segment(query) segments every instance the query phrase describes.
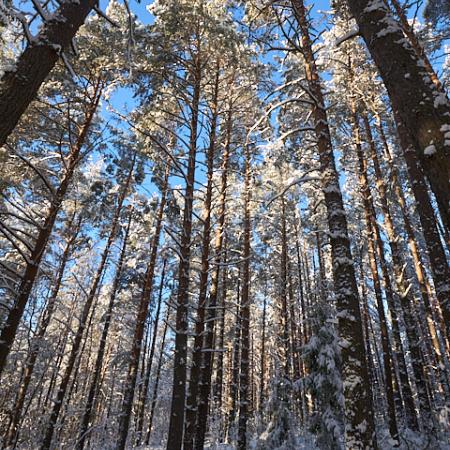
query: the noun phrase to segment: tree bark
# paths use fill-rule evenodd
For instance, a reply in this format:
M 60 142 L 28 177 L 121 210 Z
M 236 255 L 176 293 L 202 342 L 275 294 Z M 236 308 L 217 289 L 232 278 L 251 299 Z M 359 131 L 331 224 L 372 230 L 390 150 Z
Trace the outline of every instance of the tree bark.
M 176 332 L 174 354 L 174 361 L 173 384 L 169 431 L 167 446 L 167 450 L 181 450 L 183 441 L 186 388 L 186 372 L 187 350 L 188 312 L 190 267 L 193 203 L 197 147 L 197 140 L 199 117 L 199 106 L 201 90 L 201 81 L 202 77 L 200 59 L 198 54 L 194 63 L 192 104 L 191 109 L 190 138 L 188 160 L 188 168 L 186 177 L 185 200 L 183 216 L 178 281 L 178 289 L 176 315 Z
M 228 182 L 228 169 L 230 153 L 232 126 L 232 105 L 230 101 L 226 124 L 226 140 L 222 162 L 221 185 L 219 203 L 219 220 L 215 234 L 214 253 L 214 260 L 215 265 L 211 278 L 211 286 L 207 303 L 206 318 L 206 326 L 204 340 L 204 347 L 207 351 L 203 353 L 201 372 L 200 370 L 200 386 L 198 402 L 198 416 L 195 439 L 195 446 L 196 450 L 203 449 L 206 431 L 208 411 L 209 407 L 209 397 L 211 389 L 212 366 L 212 362 L 214 342 L 215 325 L 217 318 L 217 301 L 219 289 L 220 263 L 226 259 L 222 255 L 222 250 L 224 243 L 227 192 Z M 224 323 L 221 329 L 221 333 L 219 343 L 219 364 L 218 379 L 216 382 L 220 388 L 220 397 L 223 372 L 223 356 L 222 349 L 223 343 Z M 224 274 L 222 290 L 222 304 L 221 317 L 224 318 L 225 310 L 226 282 L 226 269 L 224 269 Z
M 371 195 L 367 173 L 367 162 L 364 156 L 361 144 L 358 119 L 355 111 L 352 111 L 352 120 L 353 136 L 357 154 L 359 173 L 359 182 L 364 206 L 364 210 L 367 234 L 367 240 L 369 261 L 376 300 L 376 307 L 379 318 L 382 349 L 383 353 L 383 365 L 385 382 L 386 398 L 388 410 L 388 419 L 389 431 L 392 439 L 396 442 L 395 446 L 399 445 L 399 436 L 395 405 L 394 388 L 394 379 L 395 373 L 393 369 L 393 363 L 387 323 L 383 302 L 380 279 L 379 279 L 374 242 L 377 242 L 377 236 L 375 236 L 372 225 L 373 211 L 373 205 L 371 201 Z
M 249 145 L 245 145 L 245 164 L 244 197 L 244 216 L 243 257 L 242 270 L 243 274 L 242 287 L 242 293 L 240 313 L 241 319 L 241 353 L 239 379 L 239 406 L 238 439 L 237 446 L 238 450 L 246 450 L 247 446 L 247 424 L 249 417 L 249 405 L 250 401 L 249 397 L 250 349 L 250 268 L 251 240 L 251 219 L 250 212 L 251 190 L 251 160 Z
M 37 36 L 33 38 L 19 58 L 13 70 L 5 72 L 0 81 L 0 147 L 5 144 L 8 137 L 16 126 L 22 115 L 36 95 L 40 87 L 55 65 L 61 53 L 69 47 L 71 42 L 93 8 L 97 4 L 97 0 L 81 0 L 77 1 L 61 2 L 59 8 L 44 24 Z
M 53 197 L 44 222 L 40 229 L 32 252 L 26 265 L 18 291 L 18 296 L 13 307 L 10 311 L 1 332 L 0 341 L 0 380 L 5 367 L 7 358 L 14 340 L 20 323 L 39 272 L 39 268 L 55 223 L 57 217 L 76 168 L 79 162 L 80 153 L 86 139 L 100 100 L 103 87 L 103 82 L 99 79 L 95 85 L 91 103 L 88 107 L 85 116 L 84 122 L 82 128 L 75 144 L 71 147 L 67 162 L 65 164 L 66 169 L 61 182 L 56 191 Z
M 195 325 L 195 332 L 189 388 L 186 405 L 186 419 L 184 435 L 184 450 L 192 450 L 194 447 L 194 442 L 198 409 L 199 391 L 201 388 L 201 368 L 204 345 L 204 338 L 206 306 L 209 272 L 211 222 L 213 183 L 214 161 L 216 146 L 218 119 L 218 107 L 219 81 L 220 73 L 218 67 L 216 71 L 211 104 L 211 110 L 212 114 L 211 119 L 209 137 L 209 145 L 206 157 L 207 173 L 207 181 L 204 205 L 202 244 L 201 269 L 197 314 Z M 207 352 L 211 352 L 212 348 L 206 347 Z
M 152 293 L 154 276 L 162 226 L 167 196 L 167 186 L 170 173 L 170 165 L 168 164 L 165 171 L 164 185 L 156 219 L 154 234 L 151 244 L 151 252 L 145 275 L 144 283 L 139 303 L 133 337 L 127 376 L 127 382 L 123 399 L 118 429 L 118 436 L 116 444 L 116 449 L 121 450 L 125 449 L 128 434 L 134 396 L 142 344 L 144 333 L 146 320 L 149 310 L 149 305 Z
M 157 307 L 155 315 L 153 330 L 153 335 L 151 340 L 150 351 L 148 359 L 148 364 L 144 379 L 144 386 L 141 398 L 138 404 L 137 413 L 138 417 L 137 419 L 136 432 L 137 436 L 136 441 L 136 446 L 140 446 L 142 439 L 142 434 L 143 430 L 145 409 L 152 367 L 153 367 L 153 362 L 155 349 L 158 330 L 160 313 L 161 312 L 162 298 L 165 279 L 167 260 L 164 258 L 159 288 Z
M 345 412 L 345 437 L 346 445 L 356 450 L 377 447 L 373 414 L 372 396 L 366 359 L 362 319 L 359 304 L 359 297 L 350 246 L 347 223 L 339 181 L 339 175 L 336 168 L 321 83 L 314 56 L 305 7 L 302 0 L 292 0 L 293 12 L 301 31 L 301 44 L 306 66 L 306 75 L 308 86 L 314 98 L 313 114 L 322 178 L 322 187 L 327 213 L 327 218 L 331 247 L 334 283 L 339 324 L 338 325 L 339 334 L 343 344 L 342 353 L 342 371 L 344 386 Z
M 165 343 L 168 325 L 170 310 L 170 305 L 168 305 L 167 308 L 162 337 L 160 350 L 158 362 L 153 389 L 151 406 L 145 442 L 145 445 L 149 446 L 153 424 L 154 414 L 158 397 L 158 390 L 163 359 L 164 355 Z
M 422 58 L 418 57 L 402 30 L 385 4 L 371 0 L 347 0 L 350 10 L 355 18 L 362 36 L 379 71 L 390 97 L 397 125 L 404 129 L 399 134 L 405 154 L 413 151 L 429 182 L 443 216 L 443 222 L 450 227 L 450 104 L 446 95 L 435 86 L 427 73 Z
M 98 392 L 100 376 L 103 364 L 106 348 L 107 339 L 112 318 L 112 315 L 119 287 L 122 270 L 126 253 L 130 228 L 132 221 L 132 213 L 130 210 L 128 222 L 123 239 L 122 247 L 117 266 L 108 306 L 104 319 L 104 323 L 94 369 L 93 376 L 88 393 L 80 428 L 79 439 L 76 445 L 76 450 L 82 450 L 85 444 L 87 435 L 91 421 L 93 410 L 96 400 L 96 396 Z

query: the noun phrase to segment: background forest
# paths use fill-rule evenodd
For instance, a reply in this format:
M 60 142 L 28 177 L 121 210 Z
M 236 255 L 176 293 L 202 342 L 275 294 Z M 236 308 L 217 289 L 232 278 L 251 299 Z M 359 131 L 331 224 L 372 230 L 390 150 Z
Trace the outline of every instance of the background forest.
M 4 449 L 232 449 L 277 450 L 450 449 L 450 104 L 446 91 L 450 82 L 450 5 L 448 0 L 248 0 L 100 0 L 0 0 L 0 446 Z

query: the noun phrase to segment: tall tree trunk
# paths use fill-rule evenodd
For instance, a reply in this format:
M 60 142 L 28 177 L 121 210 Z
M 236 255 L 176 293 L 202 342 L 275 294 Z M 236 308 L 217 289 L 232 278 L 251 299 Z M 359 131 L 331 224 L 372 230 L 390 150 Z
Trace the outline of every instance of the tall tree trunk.
M 81 215 L 74 230 L 72 227 L 74 219 L 73 216 L 67 228 L 70 234 L 70 237 L 67 242 L 63 253 L 58 271 L 51 294 L 41 318 L 36 334 L 33 338 L 30 348 L 30 352 L 25 363 L 23 376 L 14 405 L 12 421 L 5 441 L 7 446 L 12 445 L 17 439 L 18 427 L 21 417 L 26 396 L 31 380 L 37 358 L 39 354 L 40 346 L 41 342 L 44 337 L 54 311 L 55 310 L 56 302 L 61 285 L 65 270 L 70 254 L 79 232 L 81 224 Z
M 339 175 L 336 169 L 327 117 L 319 74 L 316 65 L 309 32 L 309 25 L 304 5 L 302 0 L 292 0 L 293 11 L 301 31 L 301 43 L 306 65 L 306 76 L 309 89 L 314 97 L 313 114 L 322 178 L 322 186 L 327 212 L 327 218 L 331 247 L 334 283 L 339 323 L 338 327 L 340 337 L 344 343 L 342 351 L 342 372 L 344 384 L 345 414 L 345 437 L 346 445 L 354 449 L 373 448 L 377 446 L 374 425 L 372 397 L 365 352 L 363 328 L 359 303 L 359 298 L 352 258 L 346 218 L 339 181 Z
M 137 437 L 136 440 L 136 446 L 139 446 L 142 440 L 142 434 L 143 430 L 145 409 L 150 379 L 154 356 L 159 323 L 160 311 L 161 313 L 162 298 L 164 286 L 167 261 L 165 258 L 163 263 L 159 289 L 157 307 L 155 315 L 153 330 L 153 335 L 151 341 L 150 351 L 148 359 L 148 364 L 144 379 L 144 386 L 141 398 L 138 405 L 137 412 L 138 410 L 137 417 L 138 416 L 136 428 Z
M 261 416 L 263 413 L 265 402 L 265 390 L 266 368 L 266 332 L 267 312 L 267 308 L 268 286 L 267 276 L 265 273 L 264 280 L 263 305 L 262 314 L 261 345 L 260 379 L 259 382 L 260 383 L 259 390 L 259 412 Z
M 450 269 L 440 237 L 435 216 L 435 212 L 432 206 L 423 174 L 418 161 L 407 130 L 398 119 L 397 121 L 397 128 L 402 144 L 407 143 L 407 146 L 403 148 L 403 152 L 409 175 L 411 188 L 413 192 L 416 202 L 415 203 L 428 253 L 431 271 L 436 293 L 447 330 L 447 337 L 450 337 L 450 283 L 447 282 L 450 278 Z
M 197 140 L 199 116 L 199 106 L 201 90 L 201 73 L 200 56 L 197 54 L 193 76 L 193 90 L 191 110 L 190 137 L 188 160 L 188 168 L 186 176 L 185 198 L 181 239 L 176 316 L 176 332 L 174 354 L 173 386 L 168 440 L 167 445 L 167 450 L 181 450 L 183 441 L 186 388 L 186 377 L 188 314 L 190 266 L 193 205 L 197 146 Z
M 198 416 L 195 439 L 195 448 L 199 450 L 203 449 L 206 431 L 209 402 L 209 397 L 211 389 L 212 363 L 215 325 L 217 318 L 217 300 L 219 288 L 220 267 L 221 261 L 226 261 L 226 257 L 222 257 L 222 250 L 224 243 L 227 192 L 228 182 L 228 169 L 230 153 L 232 126 L 232 104 L 230 100 L 228 113 L 226 121 L 226 139 L 221 168 L 221 183 L 219 203 L 219 216 L 217 228 L 215 233 L 214 252 L 214 257 L 213 261 L 215 265 L 213 271 L 211 278 L 211 286 L 207 303 L 206 318 L 206 326 L 203 346 L 206 352 L 203 352 L 202 365 L 200 373 L 200 387 L 198 401 Z M 223 358 L 222 348 L 223 344 L 224 323 L 221 329 L 219 349 L 220 368 L 217 383 L 222 383 Z M 222 290 L 222 304 L 221 317 L 224 317 L 225 312 L 226 280 L 226 269 L 224 274 Z
M 62 52 L 70 46 L 71 42 L 93 8 L 97 4 L 97 0 L 80 0 L 78 1 L 61 2 L 59 8 L 44 23 L 37 36 L 27 46 L 12 69 L 4 73 L 0 80 L 0 147 L 5 144 L 8 137 L 14 129 L 22 115 L 36 95 L 41 85 L 55 65 Z
M 236 299 L 236 307 L 232 355 L 230 355 L 230 369 L 231 373 L 230 378 L 230 387 L 229 391 L 231 399 L 230 400 L 230 406 L 228 414 L 228 418 L 226 426 L 225 435 L 228 439 L 229 431 L 233 426 L 236 419 L 237 406 L 239 398 L 239 371 L 241 348 L 241 330 L 242 326 L 241 309 L 242 302 L 241 297 L 241 277 L 242 271 L 240 265 L 239 267 L 237 280 Z
M 218 106 L 219 84 L 220 71 L 218 66 L 216 72 L 211 103 L 211 119 L 209 137 L 209 145 L 206 157 L 207 173 L 207 181 L 204 205 L 203 229 L 202 238 L 202 246 L 201 267 L 197 315 L 195 323 L 195 332 L 189 388 L 186 405 L 186 418 L 184 436 L 184 450 L 193 450 L 198 408 L 198 397 L 201 386 L 201 368 L 204 345 L 205 318 L 209 271 L 210 244 L 213 183 L 214 161 L 216 146 L 218 119 Z M 207 351 L 212 350 L 207 347 Z
M 216 377 L 213 387 L 213 394 L 214 402 L 221 417 L 221 432 L 223 435 L 223 402 L 224 380 L 224 359 L 225 351 L 224 347 L 225 335 L 225 316 L 227 304 L 228 280 L 228 271 L 226 267 L 224 267 L 222 273 L 221 289 L 220 291 L 219 302 L 217 302 L 218 314 L 217 320 L 220 325 L 220 330 L 218 333 L 218 339 L 217 348 L 220 350 L 217 358 Z M 223 264 L 227 264 L 227 254 L 226 241 L 223 245 L 224 249 L 222 260 Z M 203 418 L 199 415 L 199 427 L 202 422 Z
M 395 277 L 399 297 L 402 301 L 403 307 L 408 312 L 407 319 L 410 329 L 408 335 L 418 335 L 415 331 L 417 323 L 414 321 L 415 311 L 415 301 L 412 296 L 411 281 L 407 277 L 404 270 L 405 264 L 396 234 L 393 220 L 387 198 L 387 187 L 382 173 L 380 164 L 368 117 L 364 114 L 362 117 L 369 146 L 370 156 L 373 163 L 377 188 L 379 193 L 380 201 L 384 219 L 384 223 L 388 238 L 391 250 Z M 428 313 L 428 318 L 427 322 L 429 334 L 437 346 L 435 346 L 436 352 L 431 357 L 435 358 L 440 357 L 438 339 L 434 322 L 432 319 L 431 307 L 427 291 L 422 289 L 422 293 L 426 312 Z M 438 363 L 443 364 L 442 359 Z M 419 345 L 417 341 L 415 345 Z
M 80 349 L 84 333 L 91 311 L 93 303 L 99 289 L 100 283 L 113 242 L 114 243 L 124 202 L 130 186 L 134 169 L 136 154 L 135 154 L 130 168 L 128 174 L 121 191 L 111 225 L 109 236 L 105 247 L 102 254 L 101 259 L 88 294 L 79 319 L 79 323 L 76 334 L 73 341 L 72 347 L 53 405 L 43 440 L 40 450 L 49 450 L 51 446 L 54 433 L 69 383 L 77 358 L 81 354 Z
M 398 447 L 399 441 L 398 427 L 395 406 L 394 387 L 394 381 L 395 373 L 393 369 L 393 363 L 387 323 L 383 302 L 381 287 L 376 259 L 375 244 L 377 238 L 374 234 L 372 223 L 372 217 L 373 205 L 371 202 L 371 195 L 367 173 L 367 163 L 364 157 L 361 144 L 358 120 L 354 105 L 352 105 L 352 120 L 353 136 L 357 154 L 359 173 L 359 182 L 363 200 L 367 234 L 368 253 L 376 301 L 376 307 L 379 318 L 382 349 L 383 353 L 383 362 L 388 418 L 389 431 L 392 438 Z
M 165 172 L 164 185 L 156 219 L 154 233 L 151 245 L 151 252 L 145 275 L 144 283 L 139 303 L 134 330 L 127 375 L 127 383 L 125 389 L 118 428 L 118 435 L 116 445 L 116 450 L 121 450 L 125 449 L 129 428 L 138 370 L 145 327 L 146 319 L 148 315 L 149 306 L 152 293 L 154 276 L 159 246 L 164 213 L 167 197 L 167 189 L 170 172 L 170 165 L 168 164 Z
M 158 397 L 158 392 L 161 370 L 163 362 L 164 356 L 165 343 L 167 331 L 170 312 L 170 304 L 168 304 L 164 324 L 159 355 L 158 364 L 156 370 L 155 379 L 153 389 L 151 406 L 145 441 L 145 445 L 149 446 L 153 424 L 154 414 Z
M 84 446 L 91 421 L 93 410 L 96 400 L 96 396 L 98 392 L 101 370 L 102 370 L 109 330 L 112 319 L 112 315 L 119 287 L 127 246 L 130 228 L 132 221 L 132 213 L 130 210 L 128 222 L 123 239 L 122 247 L 118 262 L 108 305 L 104 321 L 102 333 L 96 359 L 93 375 L 88 393 L 80 428 L 79 439 L 76 445 L 76 450 L 82 450 Z
M 241 319 L 241 353 L 239 379 L 239 406 L 238 439 L 237 446 L 238 450 L 246 450 L 247 446 L 247 424 L 249 417 L 249 405 L 250 401 L 249 397 L 250 347 L 250 267 L 251 237 L 251 219 L 250 212 L 251 190 L 251 160 L 249 145 L 245 144 L 245 158 L 244 203 L 244 218 L 243 253 L 242 272 L 243 276 L 242 283 L 242 292 L 240 313 Z
M 355 18 L 362 36 L 373 58 L 389 94 L 392 104 L 397 125 L 405 130 L 399 133 L 405 153 L 413 150 L 430 184 L 443 215 L 443 222 L 450 228 L 450 184 L 450 104 L 445 94 L 434 85 L 424 67 L 423 59 L 419 57 L 403 34 L 403 31 L 384 3 L 377 3 L 372 0 L 347 0 L 350 10 Z M 447 295 L 450 295 L 450 286 L 447 286 Z M 390 63 L 396 60 L 396 64 Z
M 288 279 L 287 270 L 288 260 L 286 220 L 285 202 L 284 195 L 281 198 L 281 247 L 280 270 L 280 308 L 279 312 L 280 332 L 280 340 L 279 351 L 282 352 L 282 358 L 280 362 L 283 366 L 283 375 L 285 379 L 282 386 L 286 386 L 289 380 L 291 380 L 292 357 L 289 338 L 290 334 L 289 324 L 288 299 Z M 284 394 L 287 395 L 286 389 L 283 389 Z M 286 397 L 283 401 L 287 401 Z
M 408 245 L 414 262 L 414 266 L 422 297 L 427 314 L 428 325 L 433 339 L 435 335 L 432 330 L 437 322 L 440 326 L 440 330 L 444 343 L 446 340 L 447 332 L 445 326 L 439 314 L 436 312 L 431 303 L 433 296 L 430 284 L 423 268 L 424 267 L 423 258 L 417 242 L 404 194 L 399 179 L 398 171 L 393 159 L 386 137 L 380 117 L 376 115 L 377 125 L 377 131 L 382 143 L 385 157 L 389 164 L 392 189 L 394 192 L 396 201 L 400 207 L 402 215 L 404 228 L 408 237 Z M 442 355 L 446 352 L 442 349 Z
M 21 320 L 28 302 L 39 271 L 40 264 L 44 254 L 56 220 L 57 215 L 60 209 L 76 168 L 79 162 L 80 153 L 86 139 L 100 100 L 103 87 L 102 81 L 98 79 L 94 87 L 94 92 L 91 98 L 91 102 L 86 111 L 82 128 L 75 144 L 71 147 L 67 162 L 65 162 L 65 171 L 61 182 L 53 196 L 43 224 L 39 231 L 35 244 L 25 268 L 14 305 L 10 311 L 1 332 L 0 341 L 0 380 L 5 367 L 7 358 L 16 335 Z M 4 115 L 0 113 L 0 118 Z M 32 78 L 28 76 L 24 78 Z

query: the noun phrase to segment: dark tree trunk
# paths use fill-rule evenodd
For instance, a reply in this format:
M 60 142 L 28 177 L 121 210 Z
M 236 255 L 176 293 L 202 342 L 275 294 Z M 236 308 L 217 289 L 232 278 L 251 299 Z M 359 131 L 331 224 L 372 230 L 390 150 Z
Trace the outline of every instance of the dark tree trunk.
M 164 286 L 167 261 L 165 258 L 163 263 L 158 295 L 158 299 L 154 322 L 152 339 L 151 340 L 150 351 L 148 359 L 148 364 L 143 383 L 144 385 L 142 395 L 138 405 L 138 415 L 136 429 L 137 436 L 136 441 L 136 446 L 139 446 L 142 440 L 142 436 L 144 421 L 144 417 L 150 379 L 154 356 L 159 323 L 160 311 L 161 313 L 162 298 Z
M 443 215 L 443 222 L 450 227 L 450 183 L 450 147 L 449 142 L 450 120 L 450 105 L 446 96 L 433 83 L 424 67 L 423 59 L 419 57 L 403 34 L 403 30 L 383 3 L 379 3 L 376 8 L 372 6 L 371 0 L 347 0 L 351 12 L 355 18 L 362 36 L 377 66 L 390 97 L 397 125 L 404 129 L 399 135 L 405 153 L 413 151 L 429 182 Z M 447 295 L 449 295 L 450 287 L 447 287 Z
M 226 125 L 226 140 L 222 163 L 221 185 L 219 203 L 219 220 L 215 234 L 214 253 L 215 251 L 214 261 L 215 265 L 211 279 L 211 286 L 207 303 L 206 318 L 206 324 L 204 340 L 204 347 L 207 351 L 203 353 L 202 365 L 200 373 L 200 386 L 198 402 L 198 416 L 195 439 L 195 448 L 199 450 L 203 449 L 206 431 L 209 403 L 209 397 L 211 389 L 212 363 L 215 325 L 217 318 L 217 301 L 219 289 L 220 263 L 226 259 L 222 257 L 222 250 L 224 243 L 227 192 L 228 182 L 228 168 L 230 152 L 232 125 L 232 105 L 230 101 Z M 222 325 L 219 343 L 219 366 L 217 384 L 217 389 L 220 393 L 221 399 L 221 388 L 223 373 L 223 355 L 222 348 L 223 344 L 224 322 Z M 226 271 L 224 268 L 224 274 L 222 290 L 222 306 L 221 315 L 223 321 L 224 319 L 225 309 L 226 283 Z
M 193 92 L 191 109 L 190 138 L 188 160 L 188 167 L 186 176 L 185 201 L 183 215 L 183 223 L 181 233 L 181 239 L 176 316 L 176 332 L 174 354 L 174 362 L 173 385 L 167 450 L 181 450 L 183 441 L 186 388 L 186 377 L 188 314 L 190 270 L 193 204 L 197 147 L 197 139 L 199 119 L 199 106 L 201 90 L 201 71 L 200 58 L 197 54 L 193 76 Z
M 250 363 L 250 269 L 251 239 L 251 219 L 250 212 L 251 190 L 251 158 L 249 146 L 250 145 L 246 144 L 245 151 L 245 164 L 244 197 L 244 223 L 242 277 L 242 292 L 240 312 L 241 320 L 241 351 L 239 379 L 239 406 L 238 439 L 237 446 L 238 450 L 246 450 L 247 446 L 247 424 L 249 417 L 249 409 L 250 397 L 249 399 Z
M 204 337 L 206 306 L 209 271 L 211 220 L 213 185 L 214 159 L 216 150 L 216 144 L 218 120 L 218 113 L 219 77 L 220 75 L 219 68 L 217 68 L 213 90 L 213 97 L 211 103 L 211 110 L 212 114 L 211 119 L 209 137 L 209 145 L 206 157 L 207 173 L 207 181 L 204 205 L 202 244 L 201 269 L 197 314 L 195 325 L 195 332 L 191 371 L 190 376 L 189 391 L 186 404 L 186 419 L 184 437 L 184 450 L 192 450 L 194 447 L 198 407 L 198 397 L 201 386 L 201 367 L 204 345 Z
M 359 297 L 350 246 L 347 223 L 339 181 L 339 175 L 336 168 L 321 83 L 314 56 L 306 11 L 302 0 L 292 0 L 293 11 L 301 32 L 301 44 L 306 65 L 306 75 L 308 86 L 314 98 L 313 114 L 322 178 L 322 188 L 326 207 L 332 258 L 334 285 L 339 323 L 338 327 L 340 337 L 345 344 L 342 350 L 342 372 L 344 384 L 345 414 L 345 440 L 347 445 L 355 449 L 372 448 L 377 447 L 374 424 L 372 396 L 367 367 L 364 341 L 363 326 L 359 304 Z
M 399 438 L 394 395 L 394 381 L 395 373 L 393 369 L 393 363 L 387 323 L 383 302 L 382 293 L 376 258 L 375 243 L 377 240 L 372 226 L 373 212 L 373 205 L 371 199 L 371 194 L 367 172 L 367 162 L 364 156 L 361 144 L 358 119 L 355 111 L 352 111 L 352 120 L 353 136 L 355 143 L 358 162 L 359 174 L 359 182 L 363 201 L 367 235 L 368 255 L 376 301 L 376 307 L 379 318 L 381 340 L 383 355 L 383 364 L 387 405 L 388 409 L 388 419 L 389 431 L 392 439 L 396 442 L 397 447 L 399 443 Z
M 16 126 L 22 115 L 36 95 L 40 87 L 55 65 L 62 51 L 66 50 L 70 45 L 72 40 L 97 2 L 97 0 L 80 0 L 78 1 L 61 2 L 57 11 L 44 24 L 39 33 L 26 48 L 11 71 L 6 71 L 0 81 L 0 146 L 4 145 L 8 137 Z
M 153 424 L 154 414 L 158 397 L 158 392 L 161 370 L 164 358 L 165 343 L 168 325 L 170 311 L 170 307 L 168 304 L 167 308 L 163 331 L 162 335 L 161 346 L 159 354 L 158 364 L 156 370 L 155 379 L 153 389 L 151 406 L 145 441 L 145 445 L 149 446 Z

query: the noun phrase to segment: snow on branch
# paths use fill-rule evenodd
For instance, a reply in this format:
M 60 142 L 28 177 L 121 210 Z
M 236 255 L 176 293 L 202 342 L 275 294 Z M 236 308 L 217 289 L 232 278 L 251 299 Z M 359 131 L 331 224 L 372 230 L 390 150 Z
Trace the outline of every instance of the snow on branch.
M 117 28 L 120 28 L 120 25 L 112 19 L 106 15 L 106 13 L 101 10 L 98 6 L 94 6 L 94 10 L 98 15 L 104 19 L 113 26 Z
M 267 202 L 266 207 L 269 207 L 271 203 L 272 203 L 277 199 L 281 197 L 292 187 L 299 184 L 305 183 L 311 181 L 317 181 L 321 180 L 321 177 L 307 176 L 307 173 L 299 177 L 295 178 L 291 181 L 283 188 L 281 192 L 278 193 L 274 196 Z
M 353 28 L 346 33 L 340 37 L 336 39 L 335 43 L 335 47 L 338 47 L 343 43 L 348 40 L 360 35 L 360 33 L 358 25 L 355 25 Z

